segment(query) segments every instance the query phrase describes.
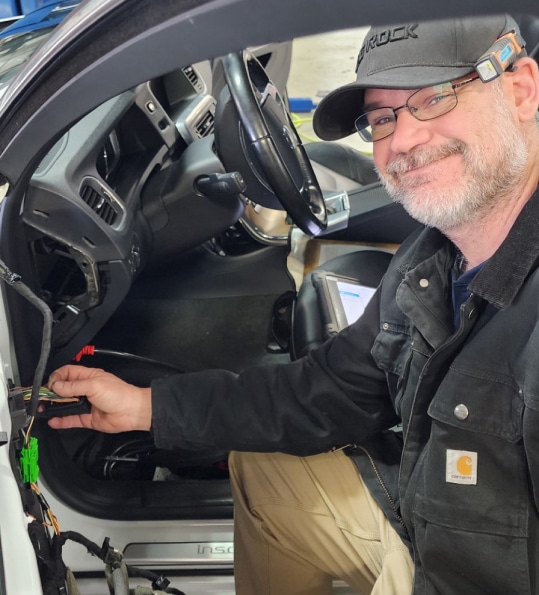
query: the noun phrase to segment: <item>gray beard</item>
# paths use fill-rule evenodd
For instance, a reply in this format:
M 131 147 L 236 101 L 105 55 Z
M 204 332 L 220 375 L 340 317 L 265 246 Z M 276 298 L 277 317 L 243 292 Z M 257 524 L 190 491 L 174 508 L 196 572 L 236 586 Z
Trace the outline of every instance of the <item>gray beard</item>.
M 505 105 L 499 102 L 496 112 L 501 111 L 493 121 L 502 124 L 495 128 L 496 136 L 491 144 L 485 143 L 471 147 L 462 141 L 453 140 L 440 147 L 419 147 L 406 154 L 399 155 L 387 167 L 385 173 L 378 172 L 383 184 L 394 201 L 401 204 L 413 218 L 428 226 L 435 227 L 443 232 L 463 224 L 476 222 L 492 212 L 504 197 L 511 192 L 522 178 L 528 158 L 528 148 L 524 137 L 509 118 L 508 111 Z M 446 186 L 429 193 L 421 186 L 435 180 L 428 176 L 406 180 L 401 179 L 401 175 L 410 169 L 431 163 L 455 154 L 461 154 L 465 165 L 464 175 L 449 187 Z

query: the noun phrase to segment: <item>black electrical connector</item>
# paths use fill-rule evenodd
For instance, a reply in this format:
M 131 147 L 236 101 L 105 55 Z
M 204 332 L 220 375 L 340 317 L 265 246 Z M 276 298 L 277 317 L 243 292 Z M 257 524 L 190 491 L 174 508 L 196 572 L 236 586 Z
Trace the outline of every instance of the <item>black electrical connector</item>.
M 170 585 L 170 581 L 165 577 L 161 575 L 161 576 L 157 577 L 152 583 L 152 589 L 157 590 L 165 591 L 169 586 Z
M 101 553 L 100 557 L 105 564 L 109 566 L 113 569 L 120 568 L 123 558 L 121 554 L 110 545 L 110 539 L 106 537 L 101 548 Z

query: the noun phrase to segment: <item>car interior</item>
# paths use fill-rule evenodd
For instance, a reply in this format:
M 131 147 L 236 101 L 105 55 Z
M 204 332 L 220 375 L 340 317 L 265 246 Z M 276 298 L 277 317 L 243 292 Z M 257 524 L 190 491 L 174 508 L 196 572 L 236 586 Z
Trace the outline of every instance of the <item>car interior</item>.
M 294 308 L 295 283 L 286 265 L 290 250 L 286 215 L 261 173 L 244 153 L 235 106 L 224 78 L 225 61 L 185 67 L 113 98 L 83 118 L 54 144 L 33 174 L 25 197 L 18 239 L 19 268 L 54 313 L 49 370 L 76 359 L 85 365 L 105 368 L 136 384 L 147 385 L 156 376 L 215 368 L 232 370 L 297 357 L 309 340 L 309 323 L 301 321 L 303 307 Z M 100 435 L 90 431 L 53 432 L 42 419 L 34 431 L 41 437 L 41 475 L 63 501 L 85 514 L 113 519 L 231 517 L 225 453 L 211 450 L 173 453 L 156 450 L 149 435 L 138 433 L 116 436 Z M 359 210 L 349 218 L 367 242 L 400 241 L 407 234 L 401 221 L 406 216 L 392 206 L 375 181 L 370 160 L 357 156 L 368 166 L 349 197 Z M 23 325 L 37 340 L 15 344 L 20 363 L 36 361 L 30 345 L 39 345 L 40 315 L 17 296 L 8 295 Z M 265 235 L 248 217 L 246 196 L 254 218 L 267 211 L 281 218 L 285 234 Z M 256 76 L 265 76 L 262 64 L 283 53 L 270 50 L 253 61 Z M 278 103 L 265 100 L 270 118 L 275 116 L 277 128 L 286 113 Z M 390 234 L 385 213 L 393 211 L 398 238 Z M 292 343 L 292 310 L 297 309 L 297 332 Z M 339 172 L 331 160 L 337 154 L 336 147 L 328 153 L 328 169 Z M 32 378 L 23 371 L 35 367 L 22 365 L 23 383 L 31 384 Z M 323 164 L 325 154 L 314 144 L 312 151 Z M 240 171 L 246 194 L 231 174 Z M 351 225 L 340 234 L 354 234 Z
M 330 142 L 301 143 L 287 112 L 286 76 L 279 80 L 290 58 L 285 44 L 255 48 L 208 62 L 193 63 L 141 84 L 99 105 L 62 134 L 39 163 L 9 223 L 11 230 L 1 238 L 3 256 L 50 309 L 53 317 L 48 372 L 68 362 L 105 369 L 138 386 L 148 386 L 154 378 L 216 368 L 234 371 L 303 357 L 327 338 L 313 277 L 320 269 L 351 278 L 371 288 L 379 284 L 395 247 L 418 226 L 399 205 L 393 204 L 378 179 L 371 158 L 349 147 Z M 231 519 L 232 509 L 226 462 L 228 454 L 212 447 L 165 451 L 156 448 L 149 433 L 100 434 L 89 430 L 52 431 L 42 417 L 34 427 L 41 446 L 40 467 L 44 483 L 65 505 L 87 516 L 110 520 Z M 40 312 L 14 292 L 5 292 L 14 325 L 14 344 L 22 384 L 31 386 L 41 343 L 42 323 Z M 539 19 L 523 18 L 521 22 L 530 55 L 539 56 Z M 348 246 L 346 253 L 324 262 L 322 252 L 329 246 Z
M 264 159 L 248 153 L 239 114 L 226 79 L 237 64 L 253 69 L 248 74 L 260 88 L 260 105 L 273 137 L 288 117 L 280 94 L 266 91 L 270 83 L 262 64 L 271 60 L 271 51 L 256 58 L 238 54 L 211 67 L 206 64 L 188 66 L 115 97 L 88 114 L 57 141 L 33 174 L 24 202 L 19 253 L 54 317 L 49 369 L 72 362 L 106 369 L 135 384 L 146 386 L 155 377 L 214 368 L 233 370 L 298 358 L 323 340 L 313 285 L 306 281 L 296 300 L 297 286 L 287 264 L 291 249 L 289 214 L 295 205 L 284 211 L 261 164 Z M 41 437 L 40 472 L 60 499 L 82 513 L 111 519 L 230 518 L 232 511 L 226 468 L 227 453 L 212 449 L 175 452 L 157 450 L 146 433 L 103 435 L 89 430 L 51 431 L 42 418 L 34 432 Z M 350 206 L 347 227 L 323 235 L 325 241 L 398 244 L 416 225 L 400 207 L 394 206 L 376 179 L 371 159 L 350 148 L 318 142 L 304 148 L 296 141 L 306 165 L 311 163 L 306 154 L 323 166 L 329 186 L 347 182 Z M 355 268 L 337 266 L 334 270 L 376 287 L 390 258 L 389 252 L 369 250 L 343 259 Z M 318 234 L 318 220 L 301 194 L 303 169 L 292 160 L 285 165 L 297 176 L 282 192 L 297 195 L 299 224 Z M 39 315 L 20 299 L 13 303 L 37 338 L 41 330 Z M 283 229 L 266 233 L 259 220 L 278 218 Z M 357 171 L 343 168 L 352 160 Z M 31 361 L 36 353 L 21 354 Z M 16 350 L 28 349 L 27 341 Z M 312 237 L 296 229 L 303 238 Z
M 417 225 L 387 196 L 375 173 L 370 157 L 339 144 L 320 142 L 302 146 L 295 136 L 296 150 L 284 165 L 292 174 L 283 189 L 277 187 L 285 148 L 269 154 L 248 145 L 246 129 L 258 104 L 272 137 L 287 120 L 285 89 L 280 95 L 263 69 L 272 59 L 272 48 L 260 55 L 238 54 L 210 64 L 189 65 L 115 97 L 88 114 L 58 140 L 33 174 L 24 202 L 18 237 L 19 271 L 24 271 L 54 315 L 49 370 L 70 362 L 107 369 L 142 387 L 156 377 L 215 368 L 234 370 L 301 357 L 324 340 L 318 299 L 310 271 L 298 285 L 286 264 L 291 252 L 290 219 L 307 234 L 324 232 L 319 241 L 357 244 L 358 250 L 324 263 L 323 268 L 375 288 L 391 258 L 390 251 L 369 246 L 397 246 Z M 41 420 L 37 429 L 43 446 L 41 470 L 49 486 L 69 505 L 88 515 L 120 519 L 153 519 L 231 516 L 232 505 L 227 481 L 226 454 L 212 449 L 175 452 L 158 451 L 144 432 L 105 436 L 88 430 L 54 432 Z M 331 231 L 331 214 L 325 231 L 301 189 L 314 183 L 302 173 L 312 161 L 325 186 L 346 186 L 349 208 L 346 225 Z M 8 295 L 23 327 L 34 337 L 41 332 L 40 316 L 20 298 Z M 265 213 L 281 219 L 286 233 L 265 233 L 260 221 Z M 37 356 L 28 345 L 40 345 L 38 340 L 16 344 L 19 361 L 33 362 Z M 538 20 L 530 20 L 524 35 L 539 41 Z M 234 83 L 235 68 L 243 69 L 243 86 Z M 31 385 L 31 377 L 23 372 L 32 365 L 21 367 L 23 381 Z

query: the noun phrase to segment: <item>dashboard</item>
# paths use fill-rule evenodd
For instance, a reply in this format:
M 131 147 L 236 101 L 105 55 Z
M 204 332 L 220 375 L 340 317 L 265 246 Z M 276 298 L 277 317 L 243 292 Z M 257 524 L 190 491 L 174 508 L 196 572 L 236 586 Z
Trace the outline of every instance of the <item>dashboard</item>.
M 36 292 L 52 309 L 54 320 L 50 363 L 52 367 L 68 362 L 97 332 L 119 305 L 143 268 L 163 266 L 177 255 L 205 242 L 237 222 L 244 210 L 244 203 L 238 195 L 206 196 L 196 190 L 196 181 L 201 177 L 225 171 L 215 151 L 213 140 L 216 100 L 212 92 L 212 67 L 205 63 L 184 67 L 157 80 L 152 80 L 109 100 L 88 114 L 61 137 L 44 157 L 32 177 L 23 204 L 24 242 L 29 255 Z

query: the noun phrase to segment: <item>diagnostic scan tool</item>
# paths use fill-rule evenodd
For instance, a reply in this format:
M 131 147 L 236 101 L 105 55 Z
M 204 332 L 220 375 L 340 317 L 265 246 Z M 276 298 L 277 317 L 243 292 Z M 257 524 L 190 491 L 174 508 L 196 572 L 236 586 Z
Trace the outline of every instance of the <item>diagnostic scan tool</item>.
M 364 286 L 355 279 L 337 275 L 329 272 L 320 271 L 312 274 L 312 281 L 317 294 L 324 331 L 324 339 L 331 337 L 357 320 L 362 314 L 367 304 L 375 292 L 375 288 Z

